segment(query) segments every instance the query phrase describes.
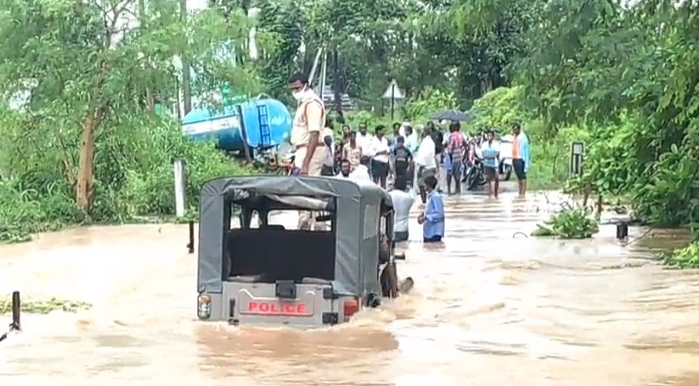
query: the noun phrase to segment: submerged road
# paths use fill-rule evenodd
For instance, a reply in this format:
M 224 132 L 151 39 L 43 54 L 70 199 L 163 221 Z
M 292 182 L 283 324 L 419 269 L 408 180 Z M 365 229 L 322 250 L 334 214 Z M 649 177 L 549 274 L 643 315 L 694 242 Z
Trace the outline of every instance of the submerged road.
M 422 246 L 414 209 L 410 241 L 403 246 L 408 258 L 398 271 L 416 278 L 415 291 L 378 310 L 362 312 L 352 323 L 332 329 L 303 331 L 204 324 L 195 322 L 195 256 L 185 254 L 186 227 L 171 225 L 143 225 L 83 228 L 43 235 L 36 242 L 0 247 L 0 294 L 19 289 L 29 298 L 56 297 L 91 302 L 94 308 L 75 314 L 56 312 L 49 315 L 25 315 L 24 332 L 0 344 L 0 385 L 147 385 L 414 385 L 420 383 L 447 385 L 586 386 L 699 385 L 699 344 L 696 339 L 699 307 L 699 274 L 695 271 L 667 271 L 648 260 L 655 252 L 682 244 L 682 235 L 658 233 L 624 248 L 615 241 L 613 228 L 604 227 L 594 240 L 570 241 L 512 238 L 516 231 L 530 232 L 552 207 L 538 194 L 522 200 L 507 192 L 497 201 L 478 194 L 447 198 L 447 240 L 442 246 Z M 643 230 L 631 229 L 632 237 Z

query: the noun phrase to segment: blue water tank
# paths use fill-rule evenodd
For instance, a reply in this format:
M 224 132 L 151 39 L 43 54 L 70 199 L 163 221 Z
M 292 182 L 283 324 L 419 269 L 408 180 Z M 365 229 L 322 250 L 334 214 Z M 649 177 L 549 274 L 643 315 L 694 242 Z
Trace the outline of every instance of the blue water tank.
M 286 105 L 276 99 L 262 98 L 248 101 L 241 104 L 245 126 L 247 131 L 247 138 L 248 146 L 254 149 L 261 148 L 269 148 L 283 144 L 289 137 L 292 126 L 292 117 Z M 217 140 L 220 148 L 231 151 L 243 151 L 243 138 L 241 134 L 240 118 L 234 106 L 227 106 L 221 111 L 213 111 L 203 108 L 192 109 L 182 120 L 182 130 L 185 135 L 195 141 L 202 141 Z

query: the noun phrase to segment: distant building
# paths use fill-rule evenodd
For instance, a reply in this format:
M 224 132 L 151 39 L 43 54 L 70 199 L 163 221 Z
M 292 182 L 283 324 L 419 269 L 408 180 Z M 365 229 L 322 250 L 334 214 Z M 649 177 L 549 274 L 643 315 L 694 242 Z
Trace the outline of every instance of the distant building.
M 330 108 L 334 106 L 335 101 L 335 97 L 334 92 L 331 87 L 326 87 L 323 93 L 322 98 L 326 106 L 326 107 Z M 354 106 L 353 102 L 347 93 L 341 93 L 341 99 L 342 107 L 343 111 L 347 111 L 352 110 Z

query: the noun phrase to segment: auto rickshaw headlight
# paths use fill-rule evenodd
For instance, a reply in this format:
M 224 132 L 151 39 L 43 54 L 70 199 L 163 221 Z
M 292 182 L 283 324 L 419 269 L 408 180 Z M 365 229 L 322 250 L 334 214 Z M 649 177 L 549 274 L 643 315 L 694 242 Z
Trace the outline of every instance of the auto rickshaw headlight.
M 201 294 L 198 298 L 198 317 L 201 319 L 207 319 L 211 317 L 211 300 L 210 296 L 205 294 Z

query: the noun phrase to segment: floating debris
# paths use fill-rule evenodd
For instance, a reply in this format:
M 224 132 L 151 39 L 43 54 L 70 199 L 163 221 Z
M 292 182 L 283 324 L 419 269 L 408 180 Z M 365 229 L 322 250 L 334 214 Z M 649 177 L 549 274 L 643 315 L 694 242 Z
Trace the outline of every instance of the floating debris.
M 92 305 L 85 302 L 66 300 L 54 298 L 47 299 L 49 300 L 29 301 L 23 301 L 21 304 L 21 312 L 40 314 L 47 314 L 56 311 L 70 312 L 73 313 L 83 310 L 91 309 Z M 11 299 L 0 300 L 0 314 L 12 313 L 12 303 Z

